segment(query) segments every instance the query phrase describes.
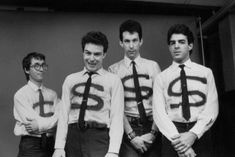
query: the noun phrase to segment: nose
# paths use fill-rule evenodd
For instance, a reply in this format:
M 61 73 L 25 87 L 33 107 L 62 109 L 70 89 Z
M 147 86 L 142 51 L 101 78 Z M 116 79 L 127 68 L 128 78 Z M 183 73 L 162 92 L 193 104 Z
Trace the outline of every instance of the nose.
M 176 42 L 174 47 L 177 48 L 179 48 L 179 44 L 180 43 Z
M 39 71 L 41 72 L 45 71 L 44 70 L 42 66 L 39 66 Z
M 90 56 L 90 61 L 91 61 L 95 60 L 95 56 L 93 55 Z
M 134 43 L 132 42 L 130 42 L 130 48 L 133 48 L 134 47 Z

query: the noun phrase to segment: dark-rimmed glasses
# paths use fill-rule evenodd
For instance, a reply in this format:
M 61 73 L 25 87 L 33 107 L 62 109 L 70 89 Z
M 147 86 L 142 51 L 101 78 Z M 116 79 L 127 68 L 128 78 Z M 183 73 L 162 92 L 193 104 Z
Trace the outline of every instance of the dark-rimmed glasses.
M 43 71 L 47 71 L 48 67 L 49 66 L 45 63 L 41 64 L 36 63 L 36 64 L 29 66 L 31 67 L 38 71 L 40 71 L 41 67 L 43 70 Z

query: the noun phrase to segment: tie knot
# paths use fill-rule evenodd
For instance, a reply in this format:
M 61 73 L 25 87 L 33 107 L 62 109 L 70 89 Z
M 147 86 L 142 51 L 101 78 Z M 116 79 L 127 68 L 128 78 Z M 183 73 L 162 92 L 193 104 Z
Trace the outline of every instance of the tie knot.
M 87 73 L 89 76 L 90 78 L 94 73 L 95 75 L 95 72 L 89 71 L 87 71 Z
M 136 62 L 135 64 L 135 61 L 130 62 L 135 66 Z
M 183 64 L 179 65 L 179 67 L 183 70 L 185 66 L 186 65 Z

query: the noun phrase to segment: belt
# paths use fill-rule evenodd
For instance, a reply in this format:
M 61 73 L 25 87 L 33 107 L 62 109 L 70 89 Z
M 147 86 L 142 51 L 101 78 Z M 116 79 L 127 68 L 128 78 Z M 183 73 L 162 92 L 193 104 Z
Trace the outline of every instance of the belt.
M 129 121 L 130 124 L 135 126 L 142 127 L 143 127 L 143 125 L 141 121 L 140 117 L 138 117 L 126 116 L 128 121 Z M 153 118 L 152 116 L 147 116 L 148 123 L 151 123 L 152 126 Z
M 181 128 L 185 130 L 186 131 L 190 130 L 190 129 L 195 125 L 196 121 L 194 122 L 182 123 L 184 122 L 174 122 L 173 120 L 174 125 L 175 123 L 176 128 Z
M 140 117 L 126 116 L 128 121 L 131 123 L 134 122 L 140 122 L 141 121 Z M 147 120 L 151 122 L 152 120 L 153 122 L 153 117 L 151 116 L 147 116 Z
M 73 123 L 69 124 L 69 127 L 72 128 L 77 128 L 83 130 L 95 128 L 98 129 L 108 129 L 106 124 L 100 123 L 93 121 L 85 121 L 84 128 L 79 128 L 79 127 L 78 123 Z
M 25 139 L 30 138 L 39 139 L 43 138 L 41 136 L 37 136 L 25 135 L 20 136 Z M 52 136 L 47 136 L 47 138 L 54 138 L 54 136 L 50 135 Z

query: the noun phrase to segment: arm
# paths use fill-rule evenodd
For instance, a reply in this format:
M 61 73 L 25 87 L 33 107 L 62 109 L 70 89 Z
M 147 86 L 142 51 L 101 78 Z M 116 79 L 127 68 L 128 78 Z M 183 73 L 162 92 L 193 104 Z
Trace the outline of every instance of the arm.
M 162 79 L 159 75 L 155 80 L 154 82 L 153 91 L 153 115 L 154 121 L 158 127 L 158 128 L 167 139 L 168 137 L 168 140 L 172 141 L 172 137 L 179 135 L 179 134 L 175 126 L 171 120 L 168 116 L 166 110 L 166 104 L 164 96 L 163 85 Z
M 148 147 L 155 141 L 156 135 L 158 131 L 158 129 L 155 123 L 153 123 L 152 126 L 151 131 L 147 133 L 142 135 L 141 137 L 144 141 Z
M 68 81 L 65 80 L 65 81 L 62 88 L 62 99 L 59 112 L 59 118 L 57 128 L 56 138 L 55 143 L 55 151 L 53 155 L 53 157 L 63 157 L 65 156 L 65 152 L 64 149 L 66 141 L 68 128 L 68 116 L 70 108 L 70 90 L 68 86 Z
M 194 144 L 195 140 L 201 137 L 213 124 L 217 117 L 218 113 L 218 103 L 217 92 L 215 84 L 213 75 L 211 70 L 209 70 L 207 77 L 207 94 L 206 99 L 207 99 L 204 110 L 198 115 L 198 118 L 196 123 L 192 129 L 187 132 L 181 134 L 180 138 L 177 140 L 175 140 L 174 148 L 180 152 L 183 151 L 183 145 L 190 147 Z
M 142 153 L 143 153 L 148 150 L 147 149 L 147 148 L 144 142 L 145 142 L 144 139 L 139 136 L 136 136 L 136 135 L 131 126 L 129 123 L 129 122 L 126 116 L 124 114 L 124 128 L 126 135 L 132 134 L 131 137 L 132 135 L 132 139 L 130 139 L 131 144 L 135 147 L 134 148 Z
M 114 154 L 118 154 L 119 152 L 120 147 L 122 139 L 123 133 L 123 124 L 124 106 L 124 92 L 123 87 L 121 81 L 118 77 L 113 78 L 115 79 L 111 90 L 111 101 L 110 120 L 110 127 L 109 134 L 110 138 L 109 147 L 107 155 Z
M 209 70 L 207 77 L 207 87 L 208 91 L 206 95 L 206 102 L 204 110 L 198 115 L 197 123 L 194 126 L 190 131 L 197 135 L 198 138 L 200 139 L 201 136 L 212 126 L 216 119 L 218 115 L 219 110 L 218 101 L 218 97 L 214 79 L 213 75 L 211 70 Z
M 158 129 L 155 123 L 153 122 L 151 130 L 152 131 L 148 133 L 141 136 L 148 145 L 152 144 L 154 141 L 156 137 L 155 137 L 158 131 Z M 154 62 L 152 72 L 153 70 L 153 81 L 154 81 L 156 77 L 161 71 L 161 70 L 157 62 Z

